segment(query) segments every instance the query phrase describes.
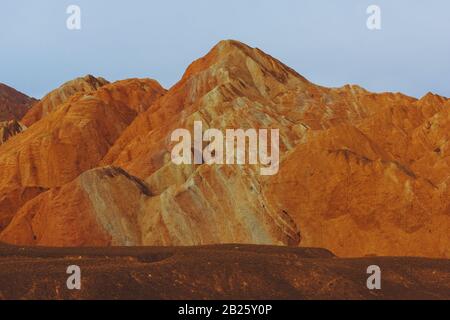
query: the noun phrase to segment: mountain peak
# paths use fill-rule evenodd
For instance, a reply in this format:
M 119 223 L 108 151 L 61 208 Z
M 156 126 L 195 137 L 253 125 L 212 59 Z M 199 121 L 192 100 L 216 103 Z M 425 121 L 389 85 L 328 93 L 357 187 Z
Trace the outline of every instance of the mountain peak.
M 253 48 L 241 42 L 236 40 L 229 39 L 227 40 L 222 40 L 217 43 L 212 49 L 212 51 L 217 50 L 224 52 L 229 51 L 227 52 L 234 50 L 242 51 L 246 53 L 247 53 L 252 50 L 253 50 Z
M 109 81 L 101 77 L 96 77 L 90 74 L 84 76 L 76 78 L 66 82 L 63 84 L 57 89 L 51 92 L 58 90 L 61 92 L 72 89 L 81 89 L 86 87 L 86 86 L 91 88 L 88 89 L 94 88 L 98 88 L 106 84 L 109 84 Z M 51 95 L 53 93 L 49 93 L 47 96 Z
M 215 45 L 205 56 L 193 62 L 187 69 L 183 77 L 181 82 L 206 70 L 210 69 L 217 70 L 224 69 L 235 72 L 238 70 L 245 71 L 247 70 L 251 72 L 258 68 L 263 75 L 270 75 L 275 78 L 280 82 L 284 83 L 290 78 L 296 78 L 306 82 L 307 80 L 295 71 L 278 60 L 258 48 L 254 48 L 236 40 L 222 40 Z
M 421 110 L 425 117 L 430 117 L 440 111 L 444 106 L 450 100 L 442 96 L 435 94 L 431 92 L 428 92 L 428 93 L 418 100 L 416 104 Z
M 424 102 L 444 102 L 449 99 L 439 95 L 432 92 L 429 92 L 422 97 L 421 97 L 419 101 Z
M 91 75 L 87 75 L 83 77 L 79 77 L 64 83 L 58 88 L 52 91 L 30 109 L 23 118 L 22 122 L 28 127 L 35 123 L 48 114 L 56 110 L 61 105 L 77 93 L 87 93 L 95 91 L 99 88 L 109 83 L 108 81 L 101 77 L 97 78 Z

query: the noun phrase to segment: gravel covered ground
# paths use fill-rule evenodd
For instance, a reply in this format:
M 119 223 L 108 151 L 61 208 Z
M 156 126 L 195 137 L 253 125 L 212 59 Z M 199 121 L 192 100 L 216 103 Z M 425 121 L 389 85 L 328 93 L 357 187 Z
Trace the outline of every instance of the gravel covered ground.
M 0 299 L 450 299 L 450 260 L 396 257 L 372 257 L 345 259 L 338 258 L 328 251 L 320 249 L 238 245 L 227 245 L 198 247 L 90 248 L 61 249 L 51 248 L 26 248 L 0 245 Z M 366 285 L 369 265 L 377 265 L 381 268 L 382 290 L 369 290 Z M 69 290 L 65 284 L 69 276 L 66 272 L 69 265 L 78 265 L 81 269 L 81 290 Z

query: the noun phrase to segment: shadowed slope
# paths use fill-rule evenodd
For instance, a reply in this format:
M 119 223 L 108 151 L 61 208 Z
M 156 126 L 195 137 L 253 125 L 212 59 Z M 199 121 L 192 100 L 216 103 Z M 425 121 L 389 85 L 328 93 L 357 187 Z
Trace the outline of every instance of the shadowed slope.
M 12 121 L 6 121 L 0 122 L 0 145 L 4 143 L 9 139 L 17 134 L 18 134 L 26 129 L 26 127 L 22 124 L 15 120 L 10 120 Z
M 20 120 L 23 116 L 28 110 L 36 101 L 35 99 L 31 98 L 4 84 L 0 83 L 0 122 L 14 120 Z

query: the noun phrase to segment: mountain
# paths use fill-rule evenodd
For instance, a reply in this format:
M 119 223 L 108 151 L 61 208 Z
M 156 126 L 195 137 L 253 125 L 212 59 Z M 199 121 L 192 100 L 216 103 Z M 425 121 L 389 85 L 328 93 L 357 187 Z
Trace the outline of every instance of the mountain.
M 101 77 L 97 78 L 91 75 L 87 75 L 87 76 L 74 79 L 65 83 L 61 86 L 48 94 L 31 108 L 24 116 L 21 122 L 28 127 L 55 110 L 75 94 L 80 93 L 90 93 L 95 91 L 99 88 L 109 83 L 109 82 Z
M 343 257 L 379 255 L 450 257 L 450 229 L 449 99 L 429 93 L 420 100 L 399 93 L 372 93 L 356 85 L 328 88 L 315 85 L 284 64 L 259 50 L 236 41 L 221 41 L 205 56 L 191 64 L 182 79 L 165 93 L 161 90 L 126 122 L 106 121 L 109 129 L 113 123 L 120 122 L 119 129 L 101 147 L 93 147 L 103 134 L 84 140 L 78 147 L 53 153 L 56 164 L 64 153 L 64 165 L 44 163 L 38 168 L 17 169 L 15 176 L 27 182 L 20 185 L 37 186 L 45 189 L 25 200 L 14 202 L 12 221 L 0 235 L 0 240 L 10 243 L 47 246 L 164 245 L 162 246 L 237 243 L 324 247 Z M 260 165 L 176 165 L 171 161 L 171 135 L 176 128 L 187 128 L 193 135 L 194 121 L 202 121 L 204 129 L 271 128 L 280 130 L 280 172 L 268 177 L 260 174 Z M 67 105 L 77 110 L 85 104 L 81 97 L 70 98 L 64 105 L 0 148 L 0 168 L 20 168 L 14 157 L 1 155 L 11 149 L 18 155 L 31 154 L 20 150 L 30 132 L 49 132 L 49 122 L 57 124 L 60 136 L 73 132 Z M 70 166 L 68 159 L 88 161 L 81 154 L 87 153 L 95 156 L 83 166 Z M 34 152 L 48 149 L 47 137 L 45 144 L 37 145 L 33 137 Z M 103 114 L 96 121 L 123 111 L 120 107 Z M 112 85 L 105 85 L 93 93 L 94 96 Z M 124 96 L 125 101 L 135 90 L 130 90 Z
M 75 94 L 44 117 L 22 133 L 12 138 L 6 143 L 0 146 L 0 230 L 7 226 L 9 222 L 19 208 L 29 200 L 46 190 L 60 187 L 76 178 L 79 174 L 96 166 L 123 130 L 128 126 L 141 110 L 145 110 L 164 90 L 156 81 L 148 79 L 130 79 L 102 86 L 96 91 L 86 93 L 82 91 Z
M 8 139 L 17 134 L 25 130 L 27 128 L 26 127 L 16 120 L 12 120 L 8 121 L 4 121 L 0 122 L 0 144 L 1 144 L 5 143 Z
M 35 99 L 31 98 L 4 84 L 0 83 L 0 122 L 15 120 L 20 120 L 27 111 L 36 101 Z

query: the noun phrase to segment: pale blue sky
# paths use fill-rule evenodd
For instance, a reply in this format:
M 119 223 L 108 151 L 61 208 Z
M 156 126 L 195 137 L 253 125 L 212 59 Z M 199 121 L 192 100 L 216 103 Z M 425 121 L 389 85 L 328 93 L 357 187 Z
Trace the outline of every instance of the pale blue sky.
M 222 39 L 235 39 L 260 48 L 284 62 L 315 83 L 327 86 L 339 86 L 349 83 L 361 85 L 372 91 L 399 91 L 418 97 L 430 91 L 450 97 L 450 1 L 446 0 L 261 0 L 130 0 L 126 1 L 110 0 L 2 0 L 0 4 L 0 81 L 32 96 L 39 97 L 62 83 L 75 77 L 90 74 L 116 80 L 131 77 L 148 77 L 156 79 L 167 88 L 179 80 L 189 63 L 208 52 L 211 47 Z M 66 7 L 72 3 L 82 8 L 82 31 L 69 31 L 66 27 Z M 382 10 L 382 31 L 369 31 L 366 26 L 366 8 L 371 4 L 378 4 Z

